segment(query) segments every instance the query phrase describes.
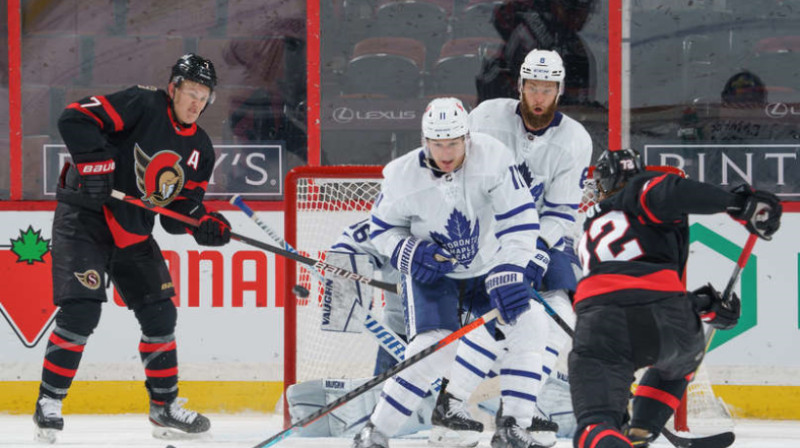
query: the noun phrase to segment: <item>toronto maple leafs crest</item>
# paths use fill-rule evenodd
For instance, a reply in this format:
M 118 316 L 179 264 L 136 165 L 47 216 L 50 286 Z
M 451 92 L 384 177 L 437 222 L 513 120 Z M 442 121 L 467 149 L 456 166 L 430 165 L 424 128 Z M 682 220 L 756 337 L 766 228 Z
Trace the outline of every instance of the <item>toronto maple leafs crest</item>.
M 517 165 L 517 169 L 523 178 L 526 183 L 533 198 L 534 202 L 538 201 L 544 190 L 544 185 L 540 182 L 534 182 L 534 177 L 529 168 L 526 162 L 523 162 Z
M 436 232 L 431 232 L 431 236 L 433 240 L 443 247 L 459 261 L 459 263 L 467 268 L 477 254 L 480 231 L 477 219 L 473 228 L 472 223 L 467 219 L 465 215 L 458 210 L 454 209 L 447 221 L 445 228 L 447 232 L 447 236 Z

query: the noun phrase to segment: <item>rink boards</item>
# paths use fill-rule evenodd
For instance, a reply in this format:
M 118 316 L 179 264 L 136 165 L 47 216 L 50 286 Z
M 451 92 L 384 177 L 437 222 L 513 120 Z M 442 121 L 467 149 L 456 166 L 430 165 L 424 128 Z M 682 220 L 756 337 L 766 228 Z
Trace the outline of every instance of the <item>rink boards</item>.
M 199 248 L 191 237 L 166 235 L 157 224 L 155 234 L 171 270 L 178 290 L 179 321 L 176 333 L 180 365 L 181 395 L 189 398 L 198 409 L 210 411 L 274 410 L 281 392 L 283 337 L 282 316 L 283 264 L 271 254 L 234 242 L 222 248 Z M 719 333 L 706 360 L 716 392 L 740 415 L 761 418 L 800 418 L 800 360 L 795 349 L 800 343 L 799 289 L 800 245 L 792 230 L 800 227 L 800 215 L 788 212 L 773 242 L 758 241 L 737 289 L 743 300 L 743 317 L 737 329 Z M 44 351 L 55 310 L 50 301 L 50 256 L 46 245 L 51 236 L 52 211 L 0 211 L 0 310 L 4 317 L 0 324 L 0 412 L 29 413 L 36 394 Z M 142 384 L 144 377 L 137 349 L 139 338 L 138 322 L 109 289 L 100 324 L 90 339 L 64 411 L 79 413 L 141 412 L 146 409 L 146 395 Z M 710 281 L 720 290 L 727 282 L 747 233 L 727 216 L 721 215 L 693 220 L 691 253 L 687 278 L 689 289 Z M 225 211 L 235 231 L 267 242 L 268 237 L 240 212 Z M 260 219 L 280 232 L 284 218 L 280 212 L 260 212 Z

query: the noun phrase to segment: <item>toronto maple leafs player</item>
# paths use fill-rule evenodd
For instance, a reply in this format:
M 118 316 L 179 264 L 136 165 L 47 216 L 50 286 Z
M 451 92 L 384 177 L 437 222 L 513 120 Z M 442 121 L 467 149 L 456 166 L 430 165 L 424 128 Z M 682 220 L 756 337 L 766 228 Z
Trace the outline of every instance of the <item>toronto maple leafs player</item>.
M 507 366 L 506 388 L 512 392 L 503 403 L 507 419 L 494 435 L 492 447 L 510 446 L 509 440 L 528 439 L 528 432 L 513 421 L 530 421 L 534 410 L 518 397 L 536 393 L 537 382 L 528 379 L 541 368 L 541 353 L 547 318 L 539 304 L 531 301 L 531 285 L 538 289 L 547 264 L 546 253 L 533 251 L 539 232 L 538 214 L 509 149 L 489 135 L 468 132 L 468 113 L 456 98 L 437 98 L 429 104 L 422 118 L 423 146 L 393 161 L 385 167 L 382 192 L 372 212 L 370 237 L 373 243 L 403 275 L 402 294 L 409 340 L 407 358 L 437 342 L 461 326 L 470 313 L 481 315 L 493 307 L 498 309 L 506 325 L 497 325 L 505 335 L 504 344 L 521 354 Z M 387 381 L 383 388 L 380 400 L 366 425 L 354 440 L 354 448 L 386 448 L 391 437 L 417 407 L 429 389 L 430 384 L 455 357 L 455 347 L 448 345 Z M 449 409 L 455 413 L 465 412 L 462 402 L 458 409 Z M 528 351 L 517 350 L 520 346 L 532 347 Z
M 552 308 L 572 326 L 575 322 L 568 293 L 575 291 L 577 281 L 573 264 L 578 265 L 570 235 L 577 233 L 575 223 L 583 186 L 592 154 L 591 137 L 581 124 L 557 110 L 558 101 L 564 89 L 565 72 L 562 60 L 557 51 L 531 50 L 520 68 L 519 88 L 520 100 L 501 98 L 484 101 L 470 113 L 470 131 L 484 133 L 495 137 L 514 151 L 517 167 L 525 180 L 539 213 L 541 228 L 536 247 L 549 254 L 550 263 L 543 281 L 543 297 Z M 465 337 L 458 345 L 458 358 L 464 361 L 454 365 L 449 383 L 449 392 L 464 401 L 488 374 L 499 355 L 498 343 L 485 331 L 478 329 Z M 549 330 L 543 355 L 543 379 L 551 373 L 560 352 L 570 338 L 552 319 L 548 319 Z M 550 446 L 556 443 L 555 435 L 558 426 L 537 415 L 531 425 L 540 445 Z M 431 432 L 431 442 L 448 446 L 464 446 L 458 439 L 450 439 L 450 444 L 435 437 L 446 428 L 455 429 L 460 423 L 434 416 L 434 421 L 443 425 Z M 538 398 L 532 395 L 530 400 L 533 405 Z

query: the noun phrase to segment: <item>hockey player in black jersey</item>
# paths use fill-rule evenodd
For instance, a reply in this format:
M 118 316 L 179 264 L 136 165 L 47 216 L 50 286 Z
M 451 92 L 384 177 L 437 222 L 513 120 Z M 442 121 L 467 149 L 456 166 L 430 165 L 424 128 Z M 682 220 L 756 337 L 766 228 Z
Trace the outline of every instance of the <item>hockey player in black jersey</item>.
M 605 151 L 598 160 L 595 171 L 600 201 L 588 210 L 579 250 L 585 276 L 578 285 L 574 300 L 577 319 L 573 349 L 569 357 L 570 387 L 578 427 L 574 439 L 575 448 L 602 448 L 645 447 L 656 438 L 680 401 L 691 377 L 704 356 L 704 338 L 700 317 L 716 328 L 727 329 L 737 325 L 740 312 L 740 301 L 735 292 L 727 302 L 710 284 L 692 292 L 687 292 L 681 279 L 689 252 L 688 215 L 726 212 L 759 237 L 768 240 L 779 228 L 782 208 L 778 198 L 772 193 L 754 190 L 745 185 L 728 192 L 715 186 L 661 172 L 646 172 L 637 153 L 631 150 Z M 632 418 L 628 421 L 626 409 L 635 370 L 649 366 L 634 394 Z
M 34 416 L 38 439 L 51 442 L 63 427 L 61 406 L 77 371 L 85 344 L 98 323 L 109 279 L 113 283 L 128 308 L 134 312 L 142 332 L 139 350 L 147 378 L 145 383 L 150 399 L 150 420 L 155 427 L 154 436 L 168 436 L 167 432 L 202 433 L 211 427 L 205 416 L 182 407 L 185 399 L 178 398 L 178 373 L 175 335 L 177 311 L 171 299 L 175 293 L 168 269 L 158 245 L 152 237 L 155 214 L 119 201 L 109 201 L 112 188 L 148 203 L 165 207 L 200 220 L 200 227 L 190 229 L 180 222 L 162 217 L 161 224 L 171 234 L 191 233 L 198 244 L 216 246 L 226 244 L 230 238 L 230 225 L 222 215 L 205 207 L 202 201 L 214 166 L 215 155 L 209 136 L 194 123 L 213 99 L 217 79 L 212 61 L 193 54 L 185 54 L 173 65 L 166 91 L 150 87 L 137 86 L 107 95 L 90 96 L 68 105 L 58 122 L 60 132 L 73 161 L 62 170 L 57 190 L 57 205 L 54 218 L 52 238 L 54 303 L 60 307 L 45 353 L 42 377 Z

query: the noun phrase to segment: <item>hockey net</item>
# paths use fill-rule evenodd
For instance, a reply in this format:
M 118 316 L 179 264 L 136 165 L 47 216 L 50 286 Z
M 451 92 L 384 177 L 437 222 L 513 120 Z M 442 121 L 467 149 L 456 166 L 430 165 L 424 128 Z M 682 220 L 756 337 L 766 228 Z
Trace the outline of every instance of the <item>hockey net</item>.
M 284 391 L 290 384 L 322 378 L 364 378 L 372 375 L 378 344 L 369 332 L 345 333 L 322 331 L 320 326 L 324 305 L 323 285 L 298 263 L 287 261 L 285 272 L 284 331 Z M 368 217 L 372 204 L 379 194 L 382 175 L 382 166 L 327 166 L 323 167 L 297 167 L 288 174 L 286 182 L 285 240 L 303 255 L 324 261 L 329 247 L 334 244 L 344 228 Z M 733 427 L 733 423 L 726 405 L 713 392 L 706 368 L 701 366 L 688 389 L 688 396 L 675 414 L 674 425 L 677 430 L 688 431 L 687 420 L 691 422 L 693 431 L 702 432 L 703 428 Z M 590 168 L 582 202 L 579 208 L 581 214 L 594 204 L 595 199 L 592 176 Z M 370 314 L 379 321 L 384 303 L 382 292 L 374 287 Z M 295 296 L 292 290 L 297 284 L 309 291 L 309 296 L 305 298 Z M 669 167 L 647 167 L 651 169 L 683 175 L 682 171 Z M 289 414 L 284 408 L 284 417 L 288 423 Z

